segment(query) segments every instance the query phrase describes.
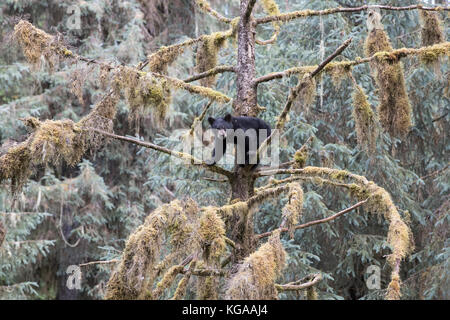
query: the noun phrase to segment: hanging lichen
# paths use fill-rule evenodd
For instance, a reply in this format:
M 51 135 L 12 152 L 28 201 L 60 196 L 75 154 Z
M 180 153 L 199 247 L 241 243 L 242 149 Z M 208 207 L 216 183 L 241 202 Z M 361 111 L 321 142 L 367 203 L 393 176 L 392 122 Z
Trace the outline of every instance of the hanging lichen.
M 277 299 L 277 291 L 275 287 L 275 281 L 284 267 L 286 258 L 286 253 L 280 240 L 280 230 L 276 230 L 270 237 L 266 243 L 259 247 L 259 249 L 246 258 L 239 267 L 237 272 L 229 281 L 227 285 L 226 297 L 233 300 L 238 299 L 249 299 L 253 300 L 264 299 Z
M 298 111 L 304 111 L 308 112 L 311 105 L 315 102 L 316 94 L 316 85 L 315 78 L 311 77 L 309 73 L 304 74 L 302 79 L 300 79 L 297 85 L 294 89 L 297 93 L 297 99 L 294 103 L 294 108 Z
M 217 208 L 209 207 L 202 209 L 203 213 L 200 219 L 198 231 L 200 244 L 203 254 L 203 266 L 211 268 L 220 268 L 220 259 L 225 252 L 226 246 L 224 238 L 225 236 L 225 225 L 222 219 L 217 215 Z M 218 297 L 219 278 L 212 276 L 205 277 L 201 277 L 197 282 L 197 298 L 204 300 L 211 300 L 219 298 Z
M 145 222 L 131 235 L 127 241 L 121 261 L 117 269 L 110 278 L 107 286 L 106 299 L 137 299 L 141 298 L 152 299 L 158 298 L 172 283 L 181 268 L 177 263 L 173 266 L 175 261 L 185 257 L 187 252 L 194 252 L 200 249 L 195 230 L 192 225 L 196 220 L 198 208 L 195 202 L 189 199 L 185 201 L 175 200 L 158 208 L 146 218 Z M 165 238 L 170 240 L 172 254 L 165 255 L 171 259 L 165 261 L 164 265 L 171 265 L 153 290 L 154 283 L 159 273 L 164 271 L 162 265 L 157 266 L 160 259 L 160 249 Z
M 233 28 L 229 29 L 231 30 L 217 32 L 207 35 L 203 35 L 197 49 L 196 60 L 196 71 L 200 73 L 208 70 L 214 68 L 217 64 L 218 54 L 225 44 L 227 39 L 233 35 Z M 200 79 L 200 84 L 203 86 L 210 87 L 215 84 L 216 77 L 217 76 L 214 75 Z
M 400 61 L 386 61 L 380 57 L 375 58 L 370 64 L 379 90 L 379 98 L 380 102 L 377 110 L 380 122 L 385 130 L 395 137 L 403 137 L 408 133 L 411 126 L 411 107 L 406 90 L 402 67 Z M 388 37 L 381 23 L 381 15 L 377 12 L 373 10 L 369 10 L 369 16 L 367 20 L 367 24 L 369 31 L 365 44 L 365 52 L 367 56 L 371 56 L 378 52 L 390 52 L 393 50 Z
M 217 262 L 224 252 L 225 248 L 225 242 L 224 238 L 225 234 L 225 225 L 222 219 L 218 216 L 216 212 L 217 210 L 212 207 L 208 207 L 203 209 L 203 213 L 200 219 L 200 224 L 198 232 L 201 246 L 203 250 L 203 257 L 206 262 L 210 263 Z
M 348 78 L 351 76 L 351 65 L 349 61 L 341 61 L 339 62 L 330 62 L 324 69 L 324 70 L 331 78 L 333 84 L 338 90 L 340 87 L 343 79 Z
M 422 46 L 430 46 L 441 43 L 445 42 L 445 38 L 441 21 L 439 19 L 439 12 L 429 12 L 425 10 L 419 10 L 419 14 L 422 24 L 421 30 L 421 34 Z M 421 55 L 421 61 L 428 65 L 433 65 L 438 61 L 438 57 L 433 55 Z
M 51 120 L 47 120 L 39 124 L 37 128 L 29 147 L 34 163 L 45 164 L 50 162 L 53 163 L 57 163 L 63 158 L 68 165 L 74 165 L 78 163 L 85 151 L 86 146 L 84 145 L 83 133 L 80 127 L 71 120 L 61 120 L 55 121 Z
M 164 46 L 162 47 L 154 53 L 150 54 L 148 57 L 148 66 L 150 71 L 161 74 L 167 74 L 167 68 L 183 53 L 185 49 L 185 44 L 181 45 Z
M 434 12 L 423 10 L 419 10 L 419 14 L 422 21 L 421 36 L 422 46 L 429 46 L 440 43 L 444 42 L 445 40 L 442 23 L 439 19 L 438 12 Z
M 11 147 L 7 152 L 7 153 L 0 157 L 0 184 L 5 180 L 11 179 L 11 193 L 14 194 L 21 189 L 23 185 L 27 180 L 31 174 L 31 164 L 32 158 L 30 150 L 28 148 L 28 143 L 22 143 L 16 146 Z
M 158 125 L 159 124 L 163 123 L 170 103 L 171 97 L 169 88 L 167 82 L 164 78 L 155 78 L 149 73 L 140 72 L 133 68 L 121 66 L 116 69 L 113 81 L 113 86 L 116 92 L 124 91 L 124 94 L 130 108 L 130 118 L 134 119 L 148 112 L 152 112 L 152 117 Z
M 362 88 L 354 82 L 354 91 L 352 95 L 353 103 L 353 107 L 352 114 L 355 122 L 355 126 L 358 144 L 362 147 L 367 151 L 373 154 L 375 152 L 377 135 L 376 116 L 372 109 Z
M 72 71 L 70 81 L 71 91 L 78 99 L 81 105 L 84 105 L 83 90 L 83 86 L 85 85 L 88 73 L 89 73 L 88 69 L 85 64 L 81 67 L 79 67 Z
M 284 222 L 284 226 L 288 228 L 289 235 L 293 240 L 294 234 L 294 228 L 298 223 L 300 215 L 301 217 L 303 206 L 303 191 L 301 186 L 298 182 L 289 184 L 289 188 L 288 203 L 284 207 L 282 211 L 282 221 Z
M 14 26 L 14 38 L 20 43 L 25 57 L 30 64 L 35 68 L 41 67 L 41 60 L 43 57 L 48 64 L 51 71 L 59 58 L 60 57 L 70 57 L 73 55 L 71 51 L 66 48 L 56 41 L 56 38 L 35 27 L 27 21 L 21 20 Z

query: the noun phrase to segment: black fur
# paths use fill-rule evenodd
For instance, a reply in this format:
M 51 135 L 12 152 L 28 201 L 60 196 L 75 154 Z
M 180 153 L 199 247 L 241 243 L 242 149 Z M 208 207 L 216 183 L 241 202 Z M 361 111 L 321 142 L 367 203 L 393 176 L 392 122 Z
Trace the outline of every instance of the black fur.
M 252 154 L 256 154 L 257 149 L 265 139 L 271 135 L 271 129 L 269 125 L 261 119 L 254 117 L 246 117 L 244 116 L 234 117 L 228 114 L 223 118 L 215 118 L 209 117 L 208 121 L 212 128 L 215 129 L 215 145 L 212 154 L 212 159 L 206 162 L 210 165 L 216 164 L 223 156 L 226 152 L 226 145 L 230 143 L 237 145 L 239 133 L 245 133 L 245 164 L 240 163 L 241 168 L 250 164 L 250 157 Z M 265 129 L 267 133 L 267 136 L 261 135 L 260 129 Z M 257 164 L 252 164 L 252 168 L 255 168 L 259 163 L 259 159 L 256 159 Z M 222 152 L 216 152 L 216 149 L 220 149 L 220 145 L 222 142 Z M 243 151 L 238 148 L 236 154 Z M 224 130 L 228 130 L 225 136 L 223 134 Z M 256 139 L 256 150 L 255 147 L 255 141 L 252 139 Z M 235 131 L 240 129 L 243 131 Z M 253 129 L 256 131 L 248 131 Z M 242 160 L 238 158 L 237 161 Z

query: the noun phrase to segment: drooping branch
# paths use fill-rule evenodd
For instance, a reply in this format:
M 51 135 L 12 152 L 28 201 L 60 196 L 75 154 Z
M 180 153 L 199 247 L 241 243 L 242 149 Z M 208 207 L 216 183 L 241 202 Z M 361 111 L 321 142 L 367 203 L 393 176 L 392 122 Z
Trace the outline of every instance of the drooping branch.
M 365 177 L 351 173 L 347 171 L 322 167 L 306 167 L 302 169 L 285 169 L 263 170 L 254 174 L 258 176 L 281 174 L 290 174 L 299 176 L 318 184 L 329 183 L 332 185 L 345 187 L 349 190 L 351 195 L 359 199 L 367 200 L 366 204 L 372 213 L 382 213 L 389 224 L 389 228 L 387 240 L 392 249 L 392 253 L 388 257 L 388 262 L 393 269 L 387 297 L 388 299 L 400 297 L 399 276 L 399 267 L 397 267 L 401 260 L 411 253 L 413 249 L 412 234 L 410 229 L 402 219 L 388 192 L 371 181 L 368 181 Z
M 148 148 L 171 155 L 172 156 L 189 161 L 189 163 L 193 165 L 200 166 L 211 171 L 224 175 L 228 177 L 232 176 L 232 172 L 215 165 L 210 165 L 206 164 L 203 160 L 198 159 L 188 154 L 181 152 L 171 150 L 167 148 L 150 143 L 123 136 L 118 135 L 101 130 L 94 128 L 90 128 L 88 129 L 111 138 L 131 143 Z
M 361 201 L 352 206 L 332 215 L 326 218 L 316 220 L 312 221 L 302 224 L 294 226 L 295 231 L 296 230 L 306 228 L 311 226 L 328 222 L 337 218 L 361 206 L 366 203 L 368 199 Z M 256 238 L 259 239 L 270 236 L 275 231 L 272 231 L 264 233 L 257 235 L 256 234 Z M 287 228 L 280 228 L 281 232 L 286 232 L 290 230 Z
M 219 74 L 217 73 L 232 72 L 236 72 L 234 66 L 224 65 L 220 65 L 222 66 L 217 66 L 204 72 L 194 75 L 184 80 L 184 82 L 188 83 L 214 75 Z
M 401 7 L 397 7 L 386 5 L 366 5 L 358 7 L 352 8 L 343 8 L 341 7 L 322 10 L 303 10 L 286 13 L 274 16 L 269 16 L 257 19 L 255 19 L 255 24 L 261 24 L 268 23 L 276 21 L 287 21 L 299 18 L 304 18 L 313 16 L 326 15 L 338 13 L 347 13 L 363 11 L 373 8 L 378 9 L 398 11 L 413 10 L 417 9 L 431 11 L 443 11 L 441 10 L 449 11 L 450 9 L 449 7 L 444 7 L 440 6 L 434 7 L 425 7 L 419 4 L 413 5 Z
M 306 289 L 315 285 L 321 281 L 323 280 L 322 275 L 319 273 L 312 276 L 312 280 L 311 280 L 307 282 L 298 284 L 301 280 L 293 283 L 283 284 L 285 285 L 275 284 L 276 289 L 280 291 L 293 291 Z

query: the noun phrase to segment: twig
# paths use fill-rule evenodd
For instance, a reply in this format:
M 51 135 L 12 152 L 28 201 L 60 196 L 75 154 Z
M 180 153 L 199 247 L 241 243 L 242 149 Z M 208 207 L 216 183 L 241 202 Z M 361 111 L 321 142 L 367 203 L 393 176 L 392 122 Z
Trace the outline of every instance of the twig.
M 99 261 L 93 261 L 85 263 L 79 264 L 79 267 L 84 267 L 89 265 L 100 264 L 109 264 L 116 263 L 120 262 L 120 259 L 111 259 L 113 260 Z
M 449 166 L 449 164 L 446 165 L 446 166 L 441 169 L 438 170 L 424 176 L 420 177 L 421 180 L 434 176 L 446 170 Z
M 440 120 L 446 117 L 449 113 L 450 112 L 446 112 L 446 113 L 432 120 L 432 122 L 435 122 Z
M 342 215 L 351 211 L 361 206 L 366 203 L 368 199 L 361 201 L 352 206 L 341 211 L 329 217 L 317 220 L 311 221 L 307 223 L 295 226 L 294 228 L 295 230 L 304 228 L 309 227 L 313 225 L 325 223 L 335 219 Z M 258 239 L 259 239 L 270 236 L 273 232 L 274 231 L 272 231 L 264 233 L 254 236 Z M 281 232 L 287 232 L 289 228 L 281 228 Z
M 213 75 L 220 73 L 229 72 L 236 72 L 236 71 L 234 66 L 226 65 L 220 65 L 222 66 L 217 66 L 204 72 L 192 76 L 184 80 L 184 82 L 188 83 Z

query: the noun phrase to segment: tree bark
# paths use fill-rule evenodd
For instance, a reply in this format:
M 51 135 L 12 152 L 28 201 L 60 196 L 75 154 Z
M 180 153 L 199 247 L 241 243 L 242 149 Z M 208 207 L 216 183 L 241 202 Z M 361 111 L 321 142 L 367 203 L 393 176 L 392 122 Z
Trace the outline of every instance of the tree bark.
M 256 116 L 258 112 L 257 101 L 257 88 L 254 82 L 255 76 L 255 28 L 251 13 L 255 0 L 241 0 L 240 7 L 240 19 L 238 27 L 238 52 L 236 73 L 237 77 L 237 93 L 233 103 L 234 114 L 240 116 Z M 246 257 L 254 251 L 256 244 L 254 240 L 254 224 L 252 211 L 246 212 L 237 212 L 228 222 L 229 237 L 237 244 L 231 259 L 233 263 L 240 261 Z M 254 193 L 254 185 L 255 179 L 251 171 L 247 167 L 242 168 L 235 164 L 234 175 L 230 178 L 231 190 L 231 200 L 239 199 L 246 202 Z
M 237 74 L 237 96 L 233 103 L 234 114 L 241 116 L 256 116 L 258 111 L 257 104 L 257 94 L 256 85 L 254 84 L 255 72 L 255 56 L 254 52 L 255 46 L 255 27 L 253 24 L 253 19 L 251 14 L 247 16 L 247 9 L 252 0 L 241 0 L 240 9 L 240 19 L 238 27 L 238 41 Z

